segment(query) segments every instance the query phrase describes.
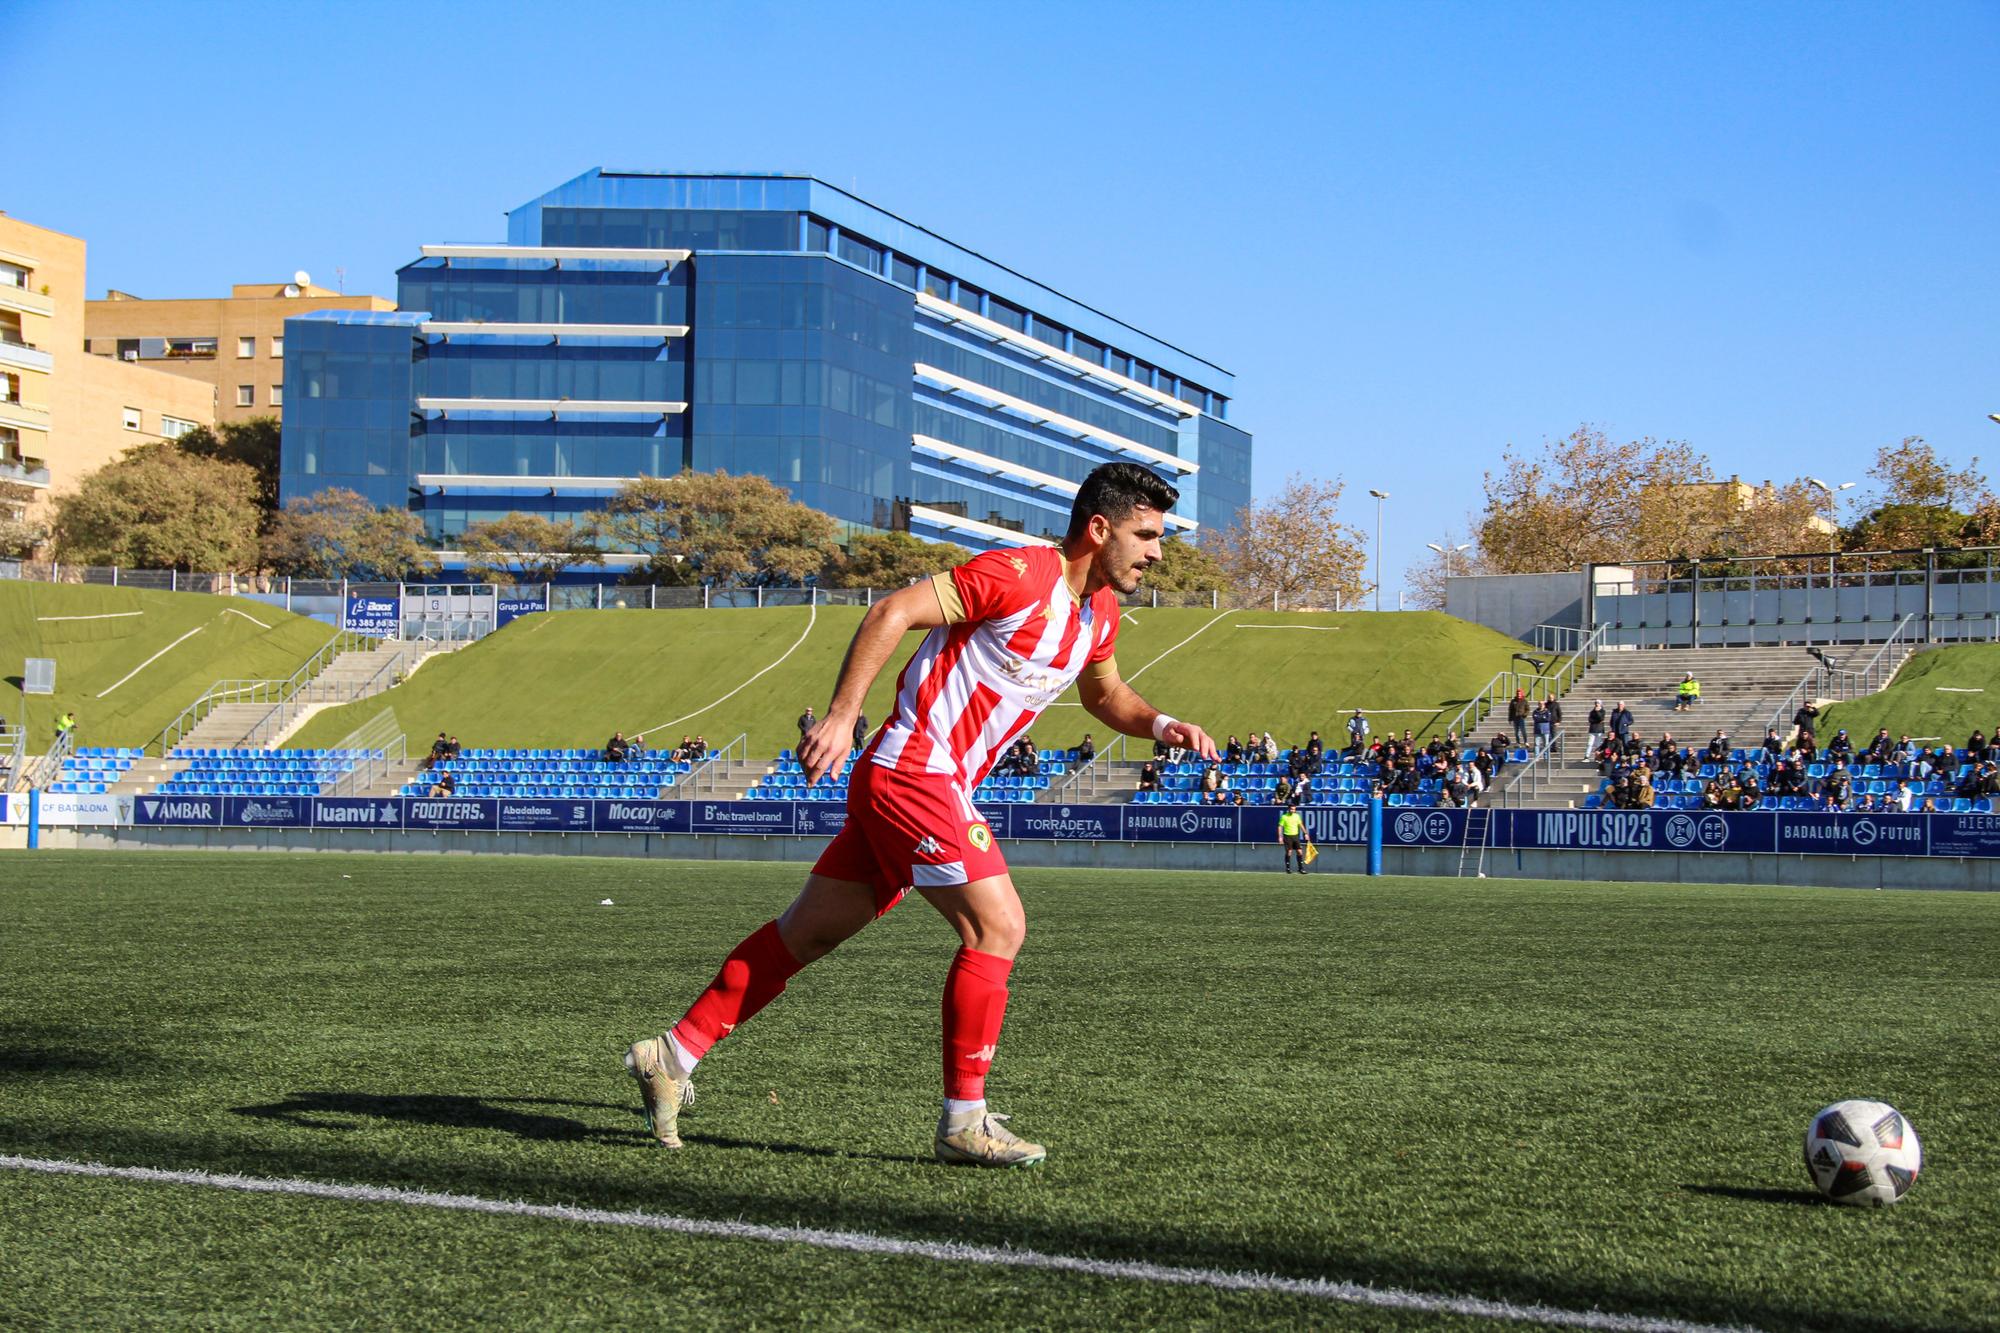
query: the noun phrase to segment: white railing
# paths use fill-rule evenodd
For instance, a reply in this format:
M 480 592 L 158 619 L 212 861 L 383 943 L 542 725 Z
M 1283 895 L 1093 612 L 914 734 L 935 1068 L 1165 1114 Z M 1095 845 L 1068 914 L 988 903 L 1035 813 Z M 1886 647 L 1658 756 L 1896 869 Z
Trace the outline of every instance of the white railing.
M 1558 728 L 1553 733 L 1548 745 L 1531 747 L 1529 760 L 1495 793 L 1499 807 L 1510 808 L 1520 805 L 1535 805 L 1544 788 L 1560 780 L 1557 768 L 1566 752 L 1566 729 Z
M 57 732 L 48 751 L 29 761 L 21 770 L 18 782 L 21 789 L 45 788 L 56 779 L 65 760 L 74 753 L 76 746 L 74 729 Z
M 751 759 L 747 733 L 740 733 L 720 747 L 710 747 L 705 756 L 681 781 L 690 785 L 697 796 L 711 798 L 718 795 L 718 774 L 739 764 L 749 764 Z
M 9 791 L 14 780 L 25 772 L 27 729 L 23 726 L 10 726 L 0 723 L 0 792 Z
M 1516 689 L 1525 690 L 1531 701 L 1563 697 L 1596 659 L 1609 627 L 1600 626 L 1586 635 L 1581 635 L 1567 657 L 1550 671 L 1526 674 L 1513 667 L 1498 673 L 1467 703 L 1443 730 L 1470 742 L 1483 721 L 1514 696 Z

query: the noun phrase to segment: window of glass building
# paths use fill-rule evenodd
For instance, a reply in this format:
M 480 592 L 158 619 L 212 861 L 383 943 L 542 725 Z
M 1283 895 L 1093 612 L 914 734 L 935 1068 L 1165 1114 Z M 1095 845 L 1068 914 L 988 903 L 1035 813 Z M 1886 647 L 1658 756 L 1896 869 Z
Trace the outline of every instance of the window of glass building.
M 941 300 L 950 300 L 951 279 L 949 275 L 930 269 L 925 272 L 924 291 L 930 295 Z
M 810 251 L 825 252 L 829 249 L 830 231 L 828 224 L 815 217 L 808 217 L 806 227 L 806 249 Z
M 902 286 L 913 289 L 917 286 L 917 266 L 914 261 L 900 254 L 893 254 L 890 275 L 893 281 Z
M 964 309 L 977 313 L 982 310 L 982 294 L 977 288 L 961 281 L 957 286 L 955 302 Z
M 1026 331 L 1026 312 L 997 297 L 993 297 L 988 300 L 987 317 L 1012 329 L 1022 332 Z
M 1080 334 L 1073 334 L 1073 343 L 1070 349 L 1073 354 L 1095 365 L 1104 365 L 1106 349 L 1104 345 Z
M 1030 333 L 1038 340 L 1060 349 L 1067 348 L 1066 331 L 1060 326 L 1052 323 L 1037 315 L 1032 317 Z
M 883 253 L 871 243 L 859 238 L 843 233 L 839 239 L 839 258 L 877 274 L 882 271 Z
M 237 341 L 237 354 L 238 359 L 255 357 L 255 336 L 238 336 Z
M 240 407 L 254 406 L 254 385 L 246 384 L 237 385 L 236 394 L 236 405 Z

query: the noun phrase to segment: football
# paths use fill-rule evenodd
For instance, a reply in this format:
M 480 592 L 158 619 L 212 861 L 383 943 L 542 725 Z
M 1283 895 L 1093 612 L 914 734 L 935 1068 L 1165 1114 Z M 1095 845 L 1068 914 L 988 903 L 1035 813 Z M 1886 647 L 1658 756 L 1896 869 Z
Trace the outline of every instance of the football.
M 1922 1149 L 1916 1131 L 1904 1115 L 1885 1103 L 1866 1100 L 1845 1100 L 1824 1108 L 1811 1119 L 1804 1140 L 1805 1165 L 1817 1189 L 1836 1202 L 1861 1205 L 1888 1205 L 1901 1200 L 1922 1168 Z

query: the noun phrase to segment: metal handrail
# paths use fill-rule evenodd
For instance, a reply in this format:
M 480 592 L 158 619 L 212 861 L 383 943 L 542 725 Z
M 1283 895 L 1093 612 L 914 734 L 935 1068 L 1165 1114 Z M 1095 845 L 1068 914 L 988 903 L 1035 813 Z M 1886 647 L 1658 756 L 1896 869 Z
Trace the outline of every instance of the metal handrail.
M 0 791 L 10 790 L 13 783 L 24 774 L 26 762 L 27 727 L 10 727 L 0 724 Z
M 1456 733 L 1462 738 L 1469 738 L 1503 700 L 1511 699 L 1515 689 L 1529 688 L 1532 698 L 1532 681 L 1551 681 L 1552 688 L 1540 698 L 1560 698 L 1574 687 L 1584 670 L 1594 663 L 1609 626 L 1600 625 L 1581 640 L 1575 650 L 1549 674 L 1523 673 L 1512 667 L 1495 674 L 1443 730 Z M 1530 686 L 1521 686 L 1522 681 L 1531 682 Z
M 1866 664 L 1859 668 L 1846 668 L 1828 665 L 1823 658 L 1803 677 L 1773 714 L 1770 727 L 1789 739 L 1794 731 L 1793 718 L 1806 699 L 1844 701 L 1874 693 L 1885 687 L 1900 667 L 1900 661 L 1884 673 L 1884 664 L 1892 649 L 1901 643 L 1919 617 L 1913 613 L 1903 618 Z M 1864 687 L 1855 688 L 1857 679 Z
M 738 735 L 720 747 L 711 747 L 697 768 L 687 776 L 694 780 L 695 790 L 712 798 L 716 795 L 716 775 L 723 766 L 750 762 L 748 737 L 746 732 Z
M 1554 768 L 1566 751 L 1566 727 L 1554 731 L 1547 746 L 1533 749 L 1528 760 L 1496 794 L 1500 807 L 1511 808 L 1520 803 L 1532 803 L 1547 784 L 1555 780 Z M 1525 794 L 1525 802 L 1520 799 Z
M 46 788 L 60 772 L 63 762 L 74 753 L 76 746 L 74 729 L 58 731 L 47 753 L 37 757 L 23 769 L 20 781 L 23 789 Z
M 408 762 L 407 739 L 398 734 L 382 747 L 366 751 L 358 764 L 335 783 L 331 795 L 337 797 L 358 796 L 365 787 L 370 786 L 394 767 Z

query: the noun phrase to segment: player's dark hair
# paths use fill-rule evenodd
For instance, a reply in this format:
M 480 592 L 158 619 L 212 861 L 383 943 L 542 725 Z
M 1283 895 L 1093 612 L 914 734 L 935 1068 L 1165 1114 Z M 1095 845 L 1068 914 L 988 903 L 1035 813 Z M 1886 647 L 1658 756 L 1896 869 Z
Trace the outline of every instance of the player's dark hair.
M 1067 536 L 1072 541 L 1084 535 L 1092 515 L 1102 515 L 1114 524 L 1128 517 L 1141 505 L 1166 513 L 1178 501 L 1178 489 L 1144 466 L 1129 461 L 1101 464 L 1091 471 L 1081 485 L 1074 501 Z

